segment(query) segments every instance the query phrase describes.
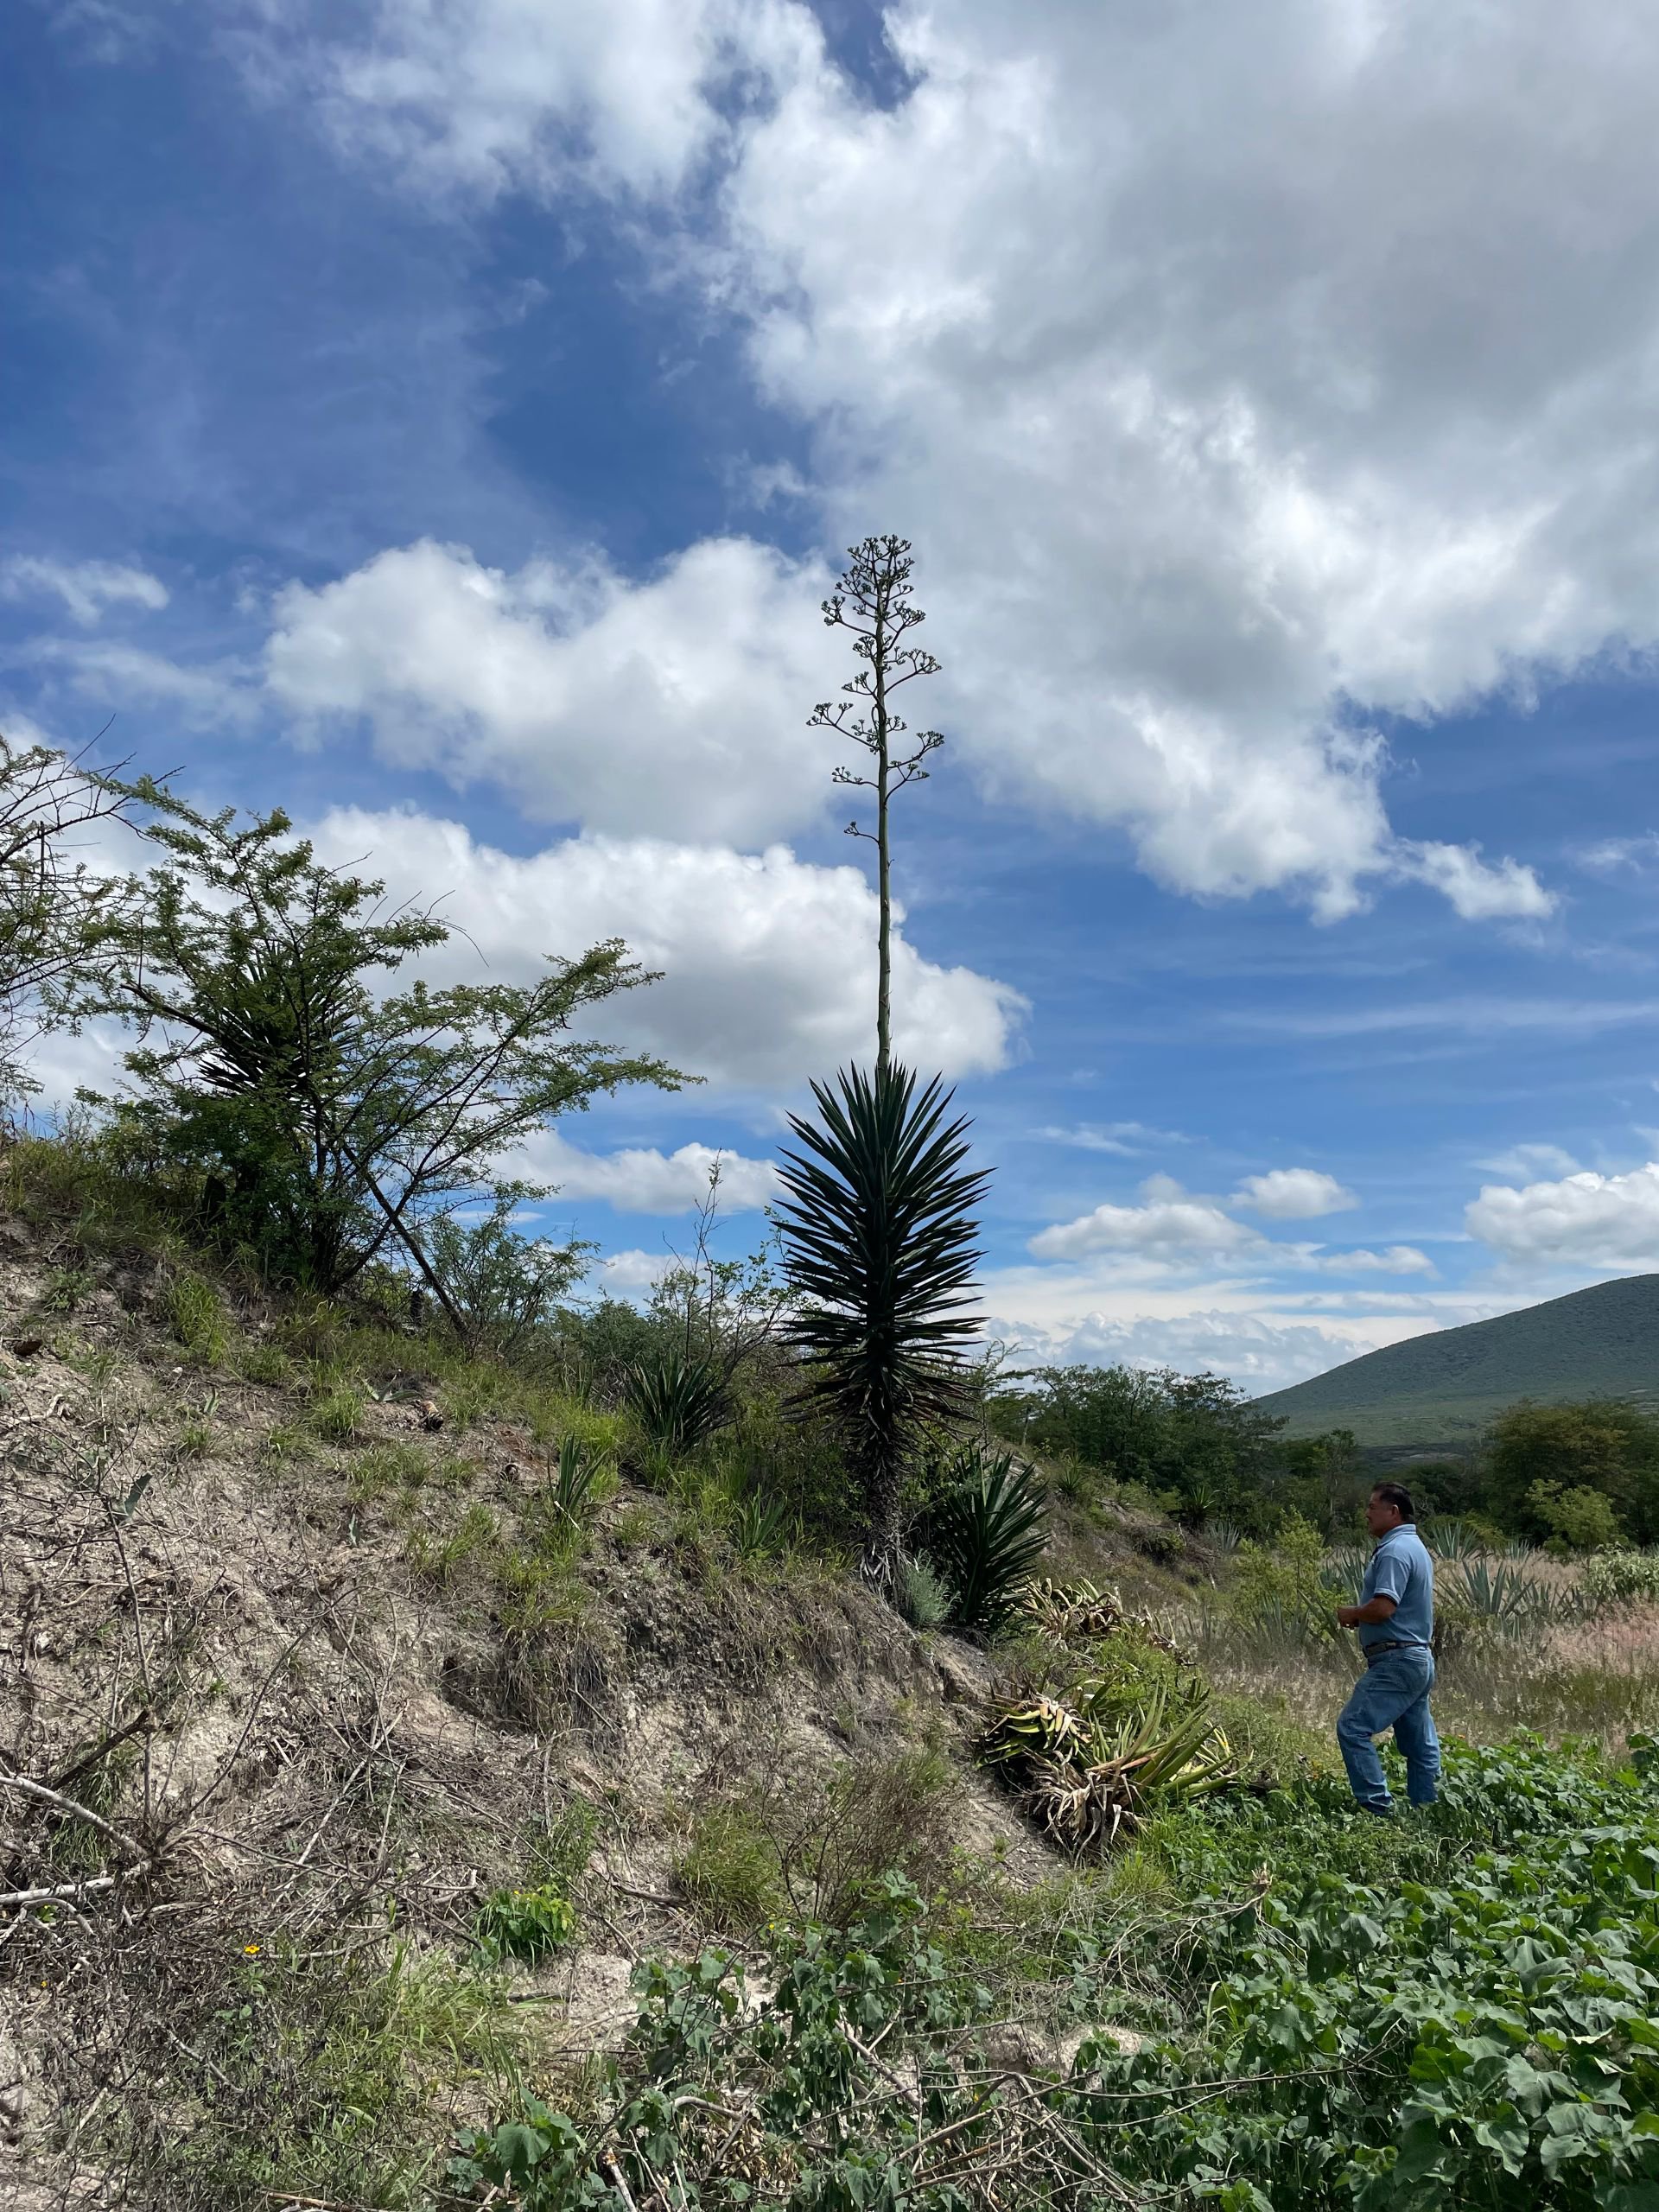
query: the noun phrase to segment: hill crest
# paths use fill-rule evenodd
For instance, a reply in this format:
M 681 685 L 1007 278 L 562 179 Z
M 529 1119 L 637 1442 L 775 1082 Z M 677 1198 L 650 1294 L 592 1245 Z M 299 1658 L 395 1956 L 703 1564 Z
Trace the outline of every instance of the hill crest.
M 1362 1445 L 1403 1447 L 1466 1446 L 1497 1413 L 1523 1396 L 1550 1402 L 1602 1396 L 1659 1400 L 1659 1273 L 1616 1279 L 1491 1319 L 1424 1334 L 1371 1352 L 1256 1402 L 1262 1410 L 1285 1417 L 1290 1436 L 1346 1427 Z

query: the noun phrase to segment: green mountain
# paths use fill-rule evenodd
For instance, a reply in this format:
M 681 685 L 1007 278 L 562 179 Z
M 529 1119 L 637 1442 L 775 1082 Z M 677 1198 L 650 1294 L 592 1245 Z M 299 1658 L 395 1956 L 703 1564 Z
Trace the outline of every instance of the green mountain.
M 1285 1417 L 1291 1437 L 1345 1427 L 1363 1446 L 1425 1449 L 1466 1446 L 1496 1413 L 1522 1397 L 1556 1402 L 1605 1395 L 1659 1403 L 1659 1274 L 1648 1274 L 1599 1284 L 1507 1315 L 1425 1335 L 1372 1352 L 1257 1402 L 1263 1410 Z

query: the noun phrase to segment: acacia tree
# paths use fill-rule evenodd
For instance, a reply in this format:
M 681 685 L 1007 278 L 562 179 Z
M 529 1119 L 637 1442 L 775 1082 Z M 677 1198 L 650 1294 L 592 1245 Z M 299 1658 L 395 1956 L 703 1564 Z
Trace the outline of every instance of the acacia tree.
M 93 957 L 119 895 L 119 880 L 74 858 L 73 835 L 121 810 L 122 796 L 61 752 L 43 745 L 16 746 L 0 734 L 0 1096 L 16 1096 L 34 1088 L 21 1059 L 32 1034 L 52 1020 L 54 995 Z
M 836 783 L 874 792 L 874 830 L 867 829 L 855 817 L 845 833 L 874 842 L 877 848 L 878 915 L 877 1075 L 885 1074 L 891 1057 L 891 880 L 889 813 L 892 799 L 908 784 L 926 779 L 925 760 L 944 742 L 938 731 L 912 732 L 891 704 L 894 695 L 907 683 L 938 672 L 941 664 L 925 650 L 904 642 L 926 616 L 912 601 L 911 542 L 891 534 L 870 537 L 849 550 L 849 566 L 832 596 L 822 603 L 825 624 L 850 631 L 861 668 L 842 688 L 843 701 L 818 702 L 807 726 L 828 728 L 857 744 L 869 758 L 869 774 L 838 765 L 832 772 Z
M 401 1249 L 460 1329 L 466 1319 L 432 1259 L 430 1228 L 457 1205 L 487 1195 L 508 1199 L 533 1193 L 502 1176 L 502 1163 L 536 1128 L 601 1092 L 640 1081 L 675 1089 L 684 1078 L 661 1062 L 572 1038 L 572 1020 L 619 992 L 653 980 L 613 940 L 569 960 L 552 957 L 538 982 L 384 989 L 385 976 L 451 935 L 432 912 L 385 906 L 383 884 L 324 866 L 279 810 L 238 826 L 233 809 L 209 817 L 145 779 L 121 791 L 156 811 L 145 833 L 168 858 L 131 883 L 109 933 L 101 975 L 82 982 L 73 1011 L 118 1014 L 137 1024 L 141 1044 L 125 1060 L 141 1089 L 117 1107 L 118 1122 L 164 1160 L 196 1175 L 204 1207 L 226 1236 L 254 1247 L 280 1272 L 327 1293 L 340 1289 L 389 1248 Z

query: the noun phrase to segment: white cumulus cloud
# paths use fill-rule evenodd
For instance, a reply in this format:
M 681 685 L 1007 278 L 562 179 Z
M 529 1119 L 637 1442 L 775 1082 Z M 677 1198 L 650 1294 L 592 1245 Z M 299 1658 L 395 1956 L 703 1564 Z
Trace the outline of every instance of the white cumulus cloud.
M 1360 1201 L 1335 1178 L 1324 1172 L 1305 1167 L 1274 1170 L 1243 1179 L 1232 1202 L 1274 1219 L 1312 1219 L 1357 1206 Z
M 1659 1162 L 1651 1161 L 1627 1173 L 1610 1175 L 1588 1170 L 1519 1186 L 1488 1185 L 1465 1211 L 1469 1232 L 1508 1260 L 1573 1262 L 1602 1268 L 1638 1264 L 1659 1266 Z
M 1541 884 L 1532 868 L 1508 857 L 1494 865 L 1481 859 L 1479 845 L 1464 846 L 1440 842 L 1402 841 L 1395 848 L 1399 873 L 1424 882 L 1444 895 L 1461 918 L 1468 920 L 1542 919 L 1555 911 L 1558 899 Z
M 1046 1228 L 1030 1239 L 1027 1249 L 1039 1261 L 1075 1262 L 1108 1254 L 1161 1271 L 1218 1263 L 1247 1267 L 1253 1273 L 1302 1272 L 1332 1274 L 1435 1274 L 1433 1262 L 1416 1247 L 1401 1244 L 1382 1249 L 1335 1249 L 1320 1243 L 1277 1242 L 1237 1219 L 1214 1197 L 1190 1192 L 1167 1175 L 1153 1175 L 1141 1186 L 1140 1205 L 1103 1204 L 1078 1217 Z M 1357 1203 L 1334 1179 L 1311 1170 L 1292 1170 L 1250 1179 L 1230 1203 L 1253 1203 L 1262 1212 L 1301 1219 Z M 1246 1197 L 1253 1185 L 1263 1186 L 1261 1197 Z
M 448 950 L 457 973 L 474 974 L 478 951 L 505 980 L 528 980 L 548 953 L 569 955 L 600 939 L 619 938 L 664 981 L 609 1001 L 594 1021 L 607 1039 L 659 1053 L 686 1071 L 731 1088 L 786 1089 L 872 1050 L 875 980 L 875 897 L 858 868 L 810 866 L 780 845 L 757 855 L 653 839 L 580 836 L 522 859 L 477 842 L 462 825 L 413 811 L 334 810 L 310 830 L 322 856 L 385 877 L 395 896 L 442 900 L 442 913 L 465 931 Z M 923 958 L 900 931 L 893 944 L 894 1051 L 899 1056 L 955 1075 L 1001 1067 L 1014 1050 L 1026 1002 L 1010 988 L 965 967 L 944 967 Z
M 11 598 L 43 594 L 58 598 L 74 621 L 87 627 L 96 623 L 107 606 L 126 604 L 156 612 L 168 604 L 168 593 L 160 580 L 138 567 L 99 561 L 67 563 L 39 556 L 16 556 L 0 565 L 0 594 Z
M 1097 1311 L 1048 1328 L 1034 1329 L 1016 1320 L 995 1320 L 989 1332 L 1012 1344 L 1022 1357 L 1047 1363 L 1104 1366 L 1120 1363 L 1141 1369 L 1172 1368 L 1185 1373 L 1208 1371 L 1223 1373 L 1252 1395 L 1266 1394 L 1326 1370 L 1400 1337 L 1397 1329 L 1347 1334 L 1311 1322 L 1224 1310 L 1197 1310 L 1174 1315 L 1112 1316 Z
M 721 1212 L 756 1210 L 766 1205 L 773 1194 L 777 1174 L 773 1163 L 692 1141 L 667 1154 L 655 1147 L 626 1147 L 603 1155 L 575 1147 L 556 1129 L 550 1128 L 534 1137 L 523 1151 L 525 1173 L 556 1185 L 561 1197 L 604 1199 L 620 1211 L 677 1215 L 689 1211 L 708 1198 L 712 1171 L 719 1166 L 719 1200 Z
M 636 1247 L 603 1256 L 598 1264 L 601 1288 L 609 1294 L 620 1295 L 650 1290 L 675 1263 L 673 1255 L 668 1252 L 651 1253 Z
M 319 0 L 264 0 L 251 12 L 262 32 L 245 49 L 260 88 L 284 81 L 300 91 L 340 145 L 377 167 L 392 166 L 422 190 L 444 194 L 458 188 L 492 196 L 513 185 L 550 191 L 577 184 L 633 194 L 675 193 L 727 131 L 721 111 L 742 77 L 786 71 L 817 47 L 809 15 L 779 0 L 606 0 L 603 6 L 548 5 L 548 0 L 379 0 L 351 16 Z
M 1075 1260 L 1106 1251 L 1160 1258 L 1206 1258 L 1250 1252 L 1260 1242 L 1255 1232 L 1228 1216 L 1215 1199 L 1187 1192 L 1170 1179 L 1154 1176 L 1143 1187 L 1143 1203 L 1138 1205 L 1102 1205 L 1074 1220 L 1046 1228 L 1030 1239 L 1027 1249 L 1038 1259 Z
M 1341 1274 L 1419 1274 L 1433 1275 L 1438 1272 L 1432 1260 L 1418 1248 L 1398 1243 L 1378 1250 L 1365 1249 L 1336 1249 L 1322 1247 L 1296 1248 L 1301 1263 L 1319 1271 Z M 1285 1248 L 1273 1247 L 1275 1253 Z
M 536 562 L 512 575 L 481 565 L 467 550 L 425 541 L 383 552 L 349 575 L 314 589 L 295 583 L 278 594 L 264 667 L 274 698 L 315 726 L 365 719 L 381 757 L 401 766 L 436 771 L 461 788 L 486 779 L 514 793 L 535 818 L 617 832 L 753 843 L 810 824 L 826 812 L 840 747 L 805 723 L 812 705 L 845 677 L 847 655 L 833 647 L 817 609 L 829 577 L 744 538 L 701 542 L 643 582 L 628 582 L 597 559 L 573 567 Z
M 1554 901 L 1527 862 L 1462 842 L 1395 839 L 1382 798 L 1387 761 L 1367 715 L 1433 719 L 1481 695 L 1571 670 L 1614 641 L 1652 644 L 1659 529 L 1649 446 L 1659 322 L 1659 181 L 1649 154 L 1659 18 L 1626 0 L 1584 17 L 1541 1 L 1401 0 L 1387 9 L 1277 0 L 1249 10 L 1081 9 L 1073 0 L 898 2 L 882 17 L 909 81 L 880 107 L 831 60 L 804 0 L 622 0 L 607 10 L 549 10 L 537 0 L 385 0 L 346 17 L 291 1 L 261 14 L 302 30 L 289 73 L 335 138 L 377 166 L 481 192 L 594 190 L 658 203 L 673 268 L 747 323 L 756 383 L 810 429 L 819 505 L 836 537 L 890 514 L 921 544 L 956 732 L 989 789 L 1127 828 L 1144 867 L 1174 889 L 1216 896 L 1281 887 L 1339 915 L 1376 879 L 1420 877 L 1470 919 L 1541 918 Z M 714 181 L 716 228 L 676 232 L 688 182 Z

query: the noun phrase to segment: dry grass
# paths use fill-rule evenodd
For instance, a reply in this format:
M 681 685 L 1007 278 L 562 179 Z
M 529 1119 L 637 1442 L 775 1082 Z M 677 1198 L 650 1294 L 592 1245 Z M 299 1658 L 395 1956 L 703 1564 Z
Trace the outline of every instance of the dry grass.
M 1633 1733 L 1659 1728 L 1659 1605 L 1631 1604 L 1570 1623 L 1555 1623 L 1517 1634 L 1502 1634 L 1491 1624 L 1462 1624 L 1446 1637 L 1438 1664 L 1434 1705 L 1440 1727 L 1478 1742 L 1497 1742 L 1524 1728 L 1556 1740 L 1573 1736 L 1594 1737 L 1617 1754 Z M 1213 1602 L 1185 1609 L 1179 1625 L 1217 1689 L 1260 1702 L 1307 1735 L 1309 1747 L 1333 1758 L 1332 1725 L 1357 1674 L 1357 1656 L 1351 1637 L 1321 1641 L 1250 1628 Z M 1560 1599 L 1572 1595 L 1578 1579 L 1573 1567 L 1541 1556 L 1522 1564 L 1522 1571 Z

